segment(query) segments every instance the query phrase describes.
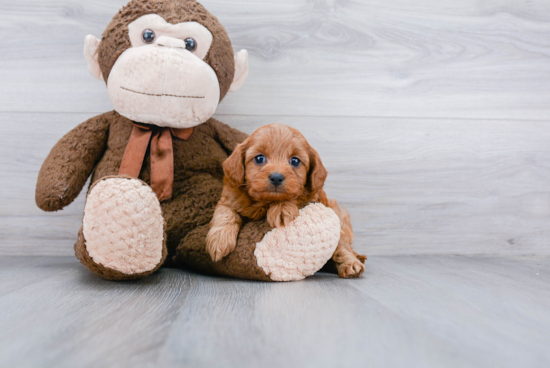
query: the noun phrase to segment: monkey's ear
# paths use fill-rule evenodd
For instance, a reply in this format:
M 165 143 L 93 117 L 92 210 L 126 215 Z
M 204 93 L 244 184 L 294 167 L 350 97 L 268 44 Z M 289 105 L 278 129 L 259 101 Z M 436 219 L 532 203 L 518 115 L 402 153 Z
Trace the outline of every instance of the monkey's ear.
M 84 54 L 88 64 L 88 70 L 92 76 L 102 81 L 103 81 L 103 78 L 98 59 L 98 52 L 100 41 L 99 39 L 92 35 L 88 35 L 85 39 Z
M 235 71 L 234 78 L 229 90 L 231 92 L 236 92 L 241 88 L 245 81 L 248 75 L 249 70 L 248 55 L 247 50 L 243 50 L 239 51 L 235 56 Z
M 226 177 L 233 185 L 240 186 L 244 185 L 245 175 L 245 169 L 244 162 L 246 147 L 245 149 L 246 141 L 237 146 L 233 152 L 229 157 L 223 164 L 224 173 Z

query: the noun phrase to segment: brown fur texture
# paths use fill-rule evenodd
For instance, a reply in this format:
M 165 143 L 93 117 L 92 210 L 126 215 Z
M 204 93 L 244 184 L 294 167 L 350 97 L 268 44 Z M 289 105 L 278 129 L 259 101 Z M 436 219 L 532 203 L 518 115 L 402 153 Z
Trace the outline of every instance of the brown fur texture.
M 238 144 L 248 136 L 212 118 L 205 123 L 196 127 L 188 141 L 173 138 L 174 158 L 174 190 L 172 198 L 161 203 L 165 224 L 167 257 L 164 265 L 183 267 L 247 279 L 271 280 L 258 266 L 253 253 L 255 246 L 271 228 L 263 221 L 250 223 L 242 229 L 236 250 L 232 256 L 217 264 L 213 263 L 205 249 L 205 240 L 209 224 L 223 187 L 223 163 Z M 36 191 L 36 203 L 45 211 L 57 211 L 72 203 L 82 189 L 88 177 L 93 173 L 91 182 L 95 184 L 99 180 L 117 175 L 124 151 L 133 126 L 131 121 L 114 112 L 109 112 L 90 119 L 73 129 L 55 145 L 40 170 Z M 76 254 L 83 264 L 93 272 L 105 278 L 113 280 L 135 279 L 146 275 L 125 275 L 94 263 L 85 250 L 85 240 L 80 232 L 75 248 Z M 148 152 L 138 179 L 150 184 L 150 161 Z
M 204 60 L 213 68 L 220 84 L 220 101 L 224 98 L 230 87 L 234 77 L 235 68 L 234 55 L 231 43 L 226 31 L 217 18 L 210 13 L 200 4 L 194 0 L 133 0 L 121 9 L 115 16 L 105 30 L 98 50 L 100 67 L 105 81 L 107 81 L 111 70 L 120 55 L 131 46 L 128 34 L 128 25 L 143 15 L 156 14 L 164 18 L 168 23 L 175 24 L 194 21 L 208 28 L 213 36 L 212 45 Z
M 213 261 L 218 262 L 233 251 L 237 243 L 237 235 L 242 222 L 241 217 L 250 220 L 258 220 L 266 218 L 271 227 L 282 227 L 287 225 L 299 215 L 299 208 L 313 202 L 319 202 L 334 210 L 339 217 L 341 225 L 341 234 L 338 246 L 332 258 L 335 263 L 340 277 L 349 278 L 359 277 L 364 271 L 364 264 L 366 257 L 358 254 L 352 249 L 353 231 L 349 214 L 345 209 L 341 208 L 335 200 L 329 200 L 324 192 L 323 187 L 327 174 L 319 155 L 309 144 L 303 135 L 297 130 L 281 124 L 272 124 L 259 129 L 235 149 L 233 153 L 224 164 L 225 180 L 221 199 L 216 208 L 210 227 L 206 242 L 207 249 Z M 274 185 L 271 178 L 273 174 L 280 174 L 285 178 L 281 185 Z M 266 162 L 260 163 L 256 162 L 256 157 L 262 157 Z M 291 159 L 300 160 L 298 165 L 291 165 Z
M 38 183 L 36 189 L 36 202 L 39 208 L 45 211 L 58 211 L 73 202 L 85 184 L 91 172 L 102 157 L 106 147 L 111 115 L 105 114 L 91 119 L 85 123 L 78 126 L 60 140 L 51 151 L 43 164 L 38 177 Z

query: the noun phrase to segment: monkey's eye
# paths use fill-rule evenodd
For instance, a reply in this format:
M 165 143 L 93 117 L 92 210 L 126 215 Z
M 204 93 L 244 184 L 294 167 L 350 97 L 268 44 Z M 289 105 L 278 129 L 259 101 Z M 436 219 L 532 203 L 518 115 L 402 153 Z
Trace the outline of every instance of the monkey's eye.
M 142 33 L 142 38 L 143 42 L 148 43 L 148 44 L 153 43 L 156 37 L 154 31 L 150 29 L 145 29 Z
M 191 51 L 189 52 L 194 52 L 197 48 L 197 42 L 192 38 L 188 38 L 184 40 L 184 41 L 186 45 L 186 50 Z
M 300 159 L 296 157 L 292 157 L 290 160 L 290 164 L 294 167 L 299 167 L 301 163 L 301 160 Z
M 266 161 L 266 157 L 263 155 L 259 155 L 254 158 L 256 164 L 261 165 L 263 165 Z

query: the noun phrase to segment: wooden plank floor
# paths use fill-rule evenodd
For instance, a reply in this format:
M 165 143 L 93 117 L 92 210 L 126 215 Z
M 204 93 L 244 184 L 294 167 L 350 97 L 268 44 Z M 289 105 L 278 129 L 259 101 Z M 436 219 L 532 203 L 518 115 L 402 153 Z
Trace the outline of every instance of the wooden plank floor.
M 51 215 L 39 211 L 34 204 L 34 189 L 39 168 L 49 150 L 61 136 L 87 118 L 112 109 L 104 84 L 89 76 L 81 49 L 86 34 L 100 35 L 111 18 L 127 0 L 0 0 L 0 262 L 0 367 L 341 367 L 550 367 L 550 357 L 550 144 L 550 2 L 546 0 L 417 0 L 277 0 L 201 0 L 225 24 L 235 49 L 249 49 L 251 73 L 241 92 L 227 96 L 217 111 L 217 118 L 247 133 L 274 121 L 298 127 L 321 154 L 330 173 L 325 189 L 349 208 L 357 235 L 356 248 L 370 256 L 364 278 L 344 281 L 324 273 L 299 283 L 269 284 L 212 277 L 167 268 L 144 280 L 126 283 L 108 282 L 90 274 L 71 254 L 83 213 L 84 195 L 65 210 Z
M 319 274 L 303 282 L 287 283 L 260 283 L 206 276 L 175 269 L 163 269 L 150 278 L 135 282 L 108 282 L 90 273 L 73 257 L 0 257 L 0 367 L 105 367 L 109 366 L 158 367 L 401 367 L 549 367 L 550 360 L 550 256 L 517 257 L 409 256 L 380 256 L 369 259 L 365 277 L 358 280 L 342 280 L 330 274 Z

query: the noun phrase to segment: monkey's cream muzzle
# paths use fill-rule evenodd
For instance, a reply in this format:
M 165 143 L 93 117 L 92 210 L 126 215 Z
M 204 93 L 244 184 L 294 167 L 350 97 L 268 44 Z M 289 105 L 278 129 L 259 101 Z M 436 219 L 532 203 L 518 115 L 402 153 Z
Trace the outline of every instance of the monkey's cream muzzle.
M 128 37 L 132 45 L 120 55 L 110 71 L 107 86 L 110 99 L 118 113 L 136 122 L 171 128 L 190 128 L 205 122 L 213 115 L 220 101 L 220 83 L 214 70 L 205 60 L 213 41 L 213 34 L 204 26 L 194 21 L 171 24 L 157 14 L 148 14 L 137 19 L 128 25 Z M 84 54 L 88 62 L 88 70 L 95 77 L 103 81 L 103 75 L 99 65 L 98 52 L 100 40 L 90 34 L 85 41 Z M 242 49 L 235 57 L 235 74 L 229 91 L 237 91 L 242 85 L 248 74 L 248 53 Z M 186 40 L 192 40 L 194 45 L 192 49 L 186 47 Z
M 214 71 L 209 65 L 192 53 L 186 50 L 184 40 L 163 36 L 157 40 L 155 44 L 128 49 L 118 58 L 110 74 L 107 85 L 110 99 L 116 111 L 127 118 L 137 122 L 172 128 L 187 128 L 199 125 L 207 120 L 214 114 L 220 99 L 220 91 L 218 79 Z

